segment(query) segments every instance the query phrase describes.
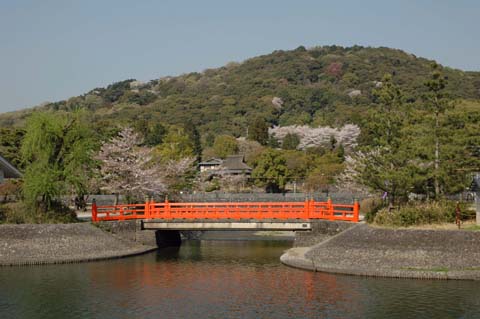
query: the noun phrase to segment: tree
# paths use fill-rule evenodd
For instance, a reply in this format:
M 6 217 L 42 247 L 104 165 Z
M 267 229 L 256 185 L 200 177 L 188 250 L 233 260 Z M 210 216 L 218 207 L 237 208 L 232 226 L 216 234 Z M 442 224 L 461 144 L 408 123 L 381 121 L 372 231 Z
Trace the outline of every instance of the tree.
M 103 144 L 96 158 L 101 162 L 100 173 L 102 180 L 102 188 L 113 193 L 126 195 L 130 202 L 135 198 L 140 200 L 145 194 L 162 193 L 166 192 L 167 188 L 164 179 L 164 168 L 157 162 L 152 161 L 153 153 L 151 148 L 140 146 L 143 142 L 142 138 L 130 128 L 124 128 L 118 135 L 118 136 Z
M 186 133 L 183 128 L 176 126 L 172 126 L 168 128 L 168 132 L 164 138 L 163 143 L 155 148 L 155 155 L 156 159 L 164 164 L 171 160 L 177 161 L 183 158 L 195 156 L 194 150 L 194 146 L 190 138 Z
M 44 112 L 39 112 L 34 114 L 27 120 L 26 132 L 22 143 L 21 152 L 23 160 L 26 164 L 23 189 L 26 201 L 37 206 L 39 197 L 44 210 L 50 209 L 55 201 L 62 195 L 72 192 L 82 196 L 87 193 L 88 180 L 93 174 L 93 162 L 91 153 L 95 147 L 93 132 L 89 127 L 83 113 L 68 114 Z
M 453 106 L 452 102 L 448 97 L 445 90 L 447 83 L 447 78 L 441 74 L 439 65 L 435 63 L 432 66 L 432 71 L 431 78 L 424 83 L 428 90 L 424 97 L 425 103 L 424 108 L 433 114 L 433 120 L 431 126 L 431 133 L 433 137 L 434 149 L 433 159 L 434 161 L 433 180 L 434 184 L 434 194 L 435 198 L 439 198 L 441 191 L 441 176 L 441 157 L 440 150 L 442 146 L 441 143 L 442 127 L 441 120 L 441 116 L 445 114 L 446 110 L 451 109 Z
M 25 134 L 25 130 L 14 128 L 0 128 L 0 155 L 9 161 L 13 165 L 19 169 L 23 169 L 23 166 L 21 154 L 19 150 L 21 147 L 22 140 Z
M 249 126 L 248 129 L 248 137 L 250 140 L 254 140 L 258 142 L 262 145 L 266 145 L 268 141 L 269 137 L 268 132 L 268 127 L 267 122 L 262 118 L 257 116 Z
M 254 168 L 252 172 L 252 177 L 254 180 L 256 185 L 265 187 L 267 192 L 279 192 L 284 191 L 289 175 L 289 171 L 287 167 L 286 160 L 280 151 L 270 149 L 266 149 L 254 163 Z
M 215 140 L 215 141 L 213 145 L 213 149 L 215 156 L 222 158 L 226 158 L 229 155 L 237 154 L 239 150 L 238 142 L 237 141 L 234 137 L 227 135 L 219 135 Z
M 282 144 L 282 148 L 285 150 L 295 150 L 298 146 L 300 143 L 300 139 L 298 135 L 294 133 L 288 133 L 283 139 Z
M 392 83 L 391 75 L 386 75 L 383 80 L 383 86 L 374 92 L 378 102 L 370 113 L 366 125 L 370 143 L 362 148 L 361 153 L 357 153 L 355 164 L 356 175 L 360 182 L 375 191 L 382 191 L 387 193 L 390 204 L 394 204 L 400 201 L 405 201 L 414 184 L 415 164 L 411 159 L 412 153 L 409 149 L 411 136 L 405 133 L 404 129 L 405 123 L 408 118 L 408 112 L 402 93 L 398 87 Z
M 199 132 L 197 128 L 191 120 L 189 120 L 185 123 L 184 128 L 185 133 L 189 136 L 193 146 L 193 152 L 195 156 L 197 161 L 200 161 L 202 153 L 201 137 Z

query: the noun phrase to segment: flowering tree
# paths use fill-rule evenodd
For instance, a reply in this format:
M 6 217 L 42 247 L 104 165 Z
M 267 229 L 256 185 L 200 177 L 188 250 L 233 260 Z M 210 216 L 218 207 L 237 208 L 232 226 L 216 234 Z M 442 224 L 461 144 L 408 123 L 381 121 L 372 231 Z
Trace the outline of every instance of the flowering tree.
M 357 139 L 360 134 L 360 129 L 357 125 L 347 124 L 341 128 L 321 127 L 313 128 L 305 125 L 301 126 L 294 125 L 281 127 L 277 126 L 269 129 L 269 135 L 275 134 L 275 137 L 282 140 L 288 135 L 296 135 L 300 138 L 300 142 L 297 148 L 303 150 L 311 147 L 324 146 L 329 146 L 333 136 L 338 144 L 342 144 L 346 149 L 350 150 L 357 146 Z
M 158 164 L 151 161 L 152 157 L 152 149 L 138 146 L 143 142 L 141 137 L 130 128 L 125 128 L 116 137 L 102 145 L 101 149 L 96 158 L 101 161 L 100 173 L 102 178 L 102 188 L 113 193 L 120 194 L 124 194 L 130 197 L 140 197 L 147 193 L 164 193 L 167 188 L 164 179 L 164 172 L 162 167 Z

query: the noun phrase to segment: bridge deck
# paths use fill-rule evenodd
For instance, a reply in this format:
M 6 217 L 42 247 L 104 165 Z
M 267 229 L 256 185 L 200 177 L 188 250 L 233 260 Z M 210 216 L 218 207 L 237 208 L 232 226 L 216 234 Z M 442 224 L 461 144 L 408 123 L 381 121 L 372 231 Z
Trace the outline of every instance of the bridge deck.
M 179 220 L 177 219 L 173 220 L 151 219 L 151 220 L 142 220 L 142 229 L 155 229 L 178 230 L 311 230 L 311 225 L 310 220 L 285 220 L 281 221 L 272 219 L 268 220 L 218 220 L 213 221 L 211 220 L 197 220 L 193 221 L 189 220 Z

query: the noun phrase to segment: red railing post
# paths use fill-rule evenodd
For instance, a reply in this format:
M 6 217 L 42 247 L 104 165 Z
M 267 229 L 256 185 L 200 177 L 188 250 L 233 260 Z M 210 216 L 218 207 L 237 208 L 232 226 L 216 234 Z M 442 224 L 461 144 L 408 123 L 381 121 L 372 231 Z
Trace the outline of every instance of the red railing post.
M 309 219 L 310 217 L 310 203 L 308 199 L 306 197 L 304 204 L 304 217 L 305 219 Z
M 167 197 L 166 199 L 165 197 L 165 218 L 167 219 L 171 219 L 171 209 L 170 204 Z
M 96 201 L 94 198 L 92 201 L 92 220 L 93 222 L 97 222 L 98 220 L 98 213 L 97 208 Z
M 150 209 L 150 201 L 147 197 L 146 203 L 145 201 L 144 212 L 144 218 L 147 219 L 151 218 Z
M 308 215 L 310 219 L 310 216 L 314 216 L 315 212 L 315 200 L 312 198 L 310 201 L 310 205 L 308 207 Z
M 355 199 L 353 207 L 353 221 L 355 222 L 359 222 L 359 212 L 360 206 L 357 200 Z
M 328 212 L 328 219 L 334 219 L 334 208 L 331 198 L 328 198 L 327 202 Z

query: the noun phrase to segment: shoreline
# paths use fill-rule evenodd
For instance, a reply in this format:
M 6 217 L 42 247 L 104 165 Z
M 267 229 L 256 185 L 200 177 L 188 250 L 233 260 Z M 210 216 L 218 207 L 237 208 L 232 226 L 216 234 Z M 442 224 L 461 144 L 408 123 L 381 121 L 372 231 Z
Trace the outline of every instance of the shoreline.
M 71 224 L 28 224 L 14 225 L 8 224 L 0 225 L 0 267 L 77 263 L 122 258 L 146 253 L 156 250 L 158 246 L 144 245 L 104 231 L 88 223 L 75 223 Z
M 288 250 L 280 257 L 281 262 L 288 266 L 305 270 L 350 275 L 379 277 L 423 279 L 447 279 L 480 280 L 480 232 L 449 230 L 440 230 L 390 229 L 371 227 L 365 224 L 359 224 L 338 234 L 319 241 L 316 245 L 305 247 L 295 247 Z

